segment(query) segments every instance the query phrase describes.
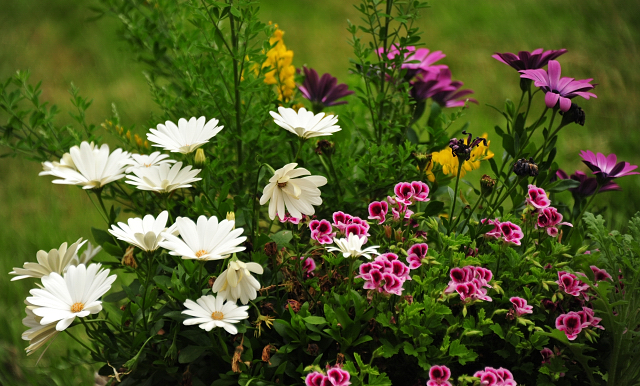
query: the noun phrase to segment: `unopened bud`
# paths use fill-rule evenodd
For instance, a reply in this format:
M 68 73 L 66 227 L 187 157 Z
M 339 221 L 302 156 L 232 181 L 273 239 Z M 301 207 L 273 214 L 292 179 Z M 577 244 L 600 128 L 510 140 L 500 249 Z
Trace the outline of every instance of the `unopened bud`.
M 486 174 L 482 176 L 480 181 L 481 191 L 483 195 L 487 196 L 491 194 L 497 181 Z
M 235 213 L 233 212 L 227 212 L 226 216 L 226 220 L 234 222 L 233 228 L 231 229 L 235 229 Z
M 195 157 L 194 161 L 196 166 L 201 166 L 205 163 L 206 159 L 206 156 L 203 149 L 202 148 L 198 148 L 196 151 Z
M 135 250 L 135 246 L 129 246 L 126 250 L 125 254 L 122 259 L 121 261 L 122 265 L 128 266 L 134 268 L 135 270 L 138 266 L 134 257 L 133 251 Z
M 317 142 L 315 152 L 318 154 L 327 154 L 325 155 L 330 156 L 334 153 L 335 149 L 335 146 L 333 142 L 326 140 L 321 140 Z
M 563 116 L 561 125 L 563 126 L 571 123 L 575 123 L 584 126 L 586 116 L 584 111 L 577 104 L 573 103 L 568 111 L 564 112 L 561 111 L 560 114 Z

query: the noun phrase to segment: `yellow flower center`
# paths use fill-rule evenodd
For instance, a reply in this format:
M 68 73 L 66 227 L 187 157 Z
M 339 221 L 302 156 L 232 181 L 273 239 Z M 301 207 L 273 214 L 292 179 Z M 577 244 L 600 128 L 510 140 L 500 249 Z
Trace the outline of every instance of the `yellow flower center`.
M 144 164 L 145 167 L 148 168 L 152 165 L 150 163 L 148 164 Z
M 207 254 L 207 251 L 203 250 L 200 250 L 196 252 L 195 255 L 198 258 L 202 257 L 203 255 Z
M 215 320 L 223 320 L 224 316 L 224 314 L 222 312 L 218 311 L 214 311 L 211 315 L 212 319 Z
M 277 184 L 279 188 L 283 188 L 287 186 L 287 182 L 281 182 L 283 183 L 279 183 Z
M 84 304 L 79 302 L 75 303 L 71 306 L 71 312 L 76 313 L 81 312 L 84 308 Z

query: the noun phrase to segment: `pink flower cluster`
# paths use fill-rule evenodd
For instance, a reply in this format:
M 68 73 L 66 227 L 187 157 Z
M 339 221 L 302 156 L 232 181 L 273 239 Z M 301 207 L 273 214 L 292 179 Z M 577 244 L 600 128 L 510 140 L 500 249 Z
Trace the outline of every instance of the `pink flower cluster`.
M 339 211 L 333 213 L 333 226 L 338 229 L 339 232 L 344 234 L 347 238 L 350 233 L 355 234 L 359 236 L 369 236 L 368 231 L 370 227 L 366 220 L 364 220 L 356 216 L 353 216 Z
M 477 371 L 473 376 L 480 378 L 480 385 L 485 386 L 516 386 L 516 382 L 513 377 L 512 373 L 508 370 L 503 368 L 495 369 L 491 367 L 485 367 L 484 371 Z
M 462 268 L 452 268 L 450 272 L 451 280 L 445 290 L 445 294 L 456 292 L 459 294 L 462 301 L 468 301 L 479 300 L 492 301 L 491 297 L 487 296 L 487 289 L 492 287 L 488 284 L 492 277 L 492 272 L 488 269 L 480 267 L 470 266 L 466 266 Z
M 526 198 L 526 203 L 534 208 L 534 213 L 538 214 L 536 228 L 541 228 L 545 230 L 550 237 L 557 237 L 558 233 L 559 233 L 558 226 L 563 225 L 572 227 L 572 224 L 568 222 L 562 222 L 563 216 L 558 212 L 556 208 L 550 206 L 550 201 L 546 193 L 543 189 L 539 188 L 534 185 L 528 185 L 528 194 Z
M 350 374 L 348 371 L 344 370 L 339 367 L 333 367 L 328 370 L 326 375 L 316 371 L 308 374 L 305 380 L 305 386 L 347 386 L 351 384 L 350 379 Z
M 313 258 L 310 257 L 305 259 L 305 257 L 300 257 L 300 260 L 304 260 L 303 264 L 302 265 L 302 269 L 304 270 L 306 277 L 311 277 L 316 268 L 316 264 Z
M 594 316 L 594 311 L 590 308 L 584 306 L 582 311 L 576 312 L 572 311 L 568 313 L 558 316 L 555 323 L 557 329 L 564 332 L 569 340 L 575 340 L 582 330 L 591 327 L 598 328 L 604 330 L 604 327 L 599 325 L 599 324 L 602 319 Z
M 430 380 L 427 382 L 427 386 L 453 386 L 448 380 L 451 375 L 450 369 L 446 366 L 441 366 L 435 365 L 430 368 L 429 373 Z
M 422 264 L 422 259 L 426 257 L 428 249 L 428 245 L 425 243 L 418 243 L 420 244 L 415 244 L 408 249 L 408 255 L 406 259 L 409 264 L 409 268 L 413 270 L 419 268 Z
M 382 293 L 401 295 L 403 290 L 403 285 L 406 280 L 411 280 L 409 267 L 398 260 L 398 255 L 391 253 L 386 253 L 376 257 L 374 261 L 360 265 L 359 270 L 359 275 L 355 277 L 365 279 L 364 289 L 372 289 Z
M 313 220 L 309 223 L 309 227 L 311 231 L 311 239 L 318 241 L 321 244 L 329 244 L 333 243 L 333 239 L 336 234 L 333 230 L 331 224 L 326 220 Z
M 522 298 L 518 297 L 511 297 L 510 300 L 514 307 L 515 317 L 519 317 L 525 314 L 532 314 L 533 312 L 533 307 L 530 305 L 528 305 L 526 300 Z
M 386 201 L 375 201 L 370 203 L 368 208 L 369 216 L 368 218 L 377 220 L 379 224 L 384 223 L 390 205 L 394 219 L 398 221 L 401 217 L 408 219 L 414 213 L 407 207 L 417 201 L 425 202 L 431 200 L 428 198 L 429 192 L 429 188 L 427 184 L 421 181 L 414 181 L 410 183 L 406 182 L 399 182 L 394 188 L 395 197 L 388 197 Z
M 481 224 L 487 224 L 492 225 L 495 227 L 484 235 L 488 238 L 501 239 L 506 243 L 517 245 L 521 245 L 521 240 L 524 236 L 524 234 L 519 226 L 510 222 L 500 222 L 499 219 L 491 220 L 486 218 L 481 220 Z
M 577 296 L 581 295 L 585 296 L 586 291 L 589 289 L 589 285 L 579 280 L 576 275 L 569 273 L 565 271 L 558 271 L 558 278 L 559 278 L 556 282 L 561 290 L 570 295 Z

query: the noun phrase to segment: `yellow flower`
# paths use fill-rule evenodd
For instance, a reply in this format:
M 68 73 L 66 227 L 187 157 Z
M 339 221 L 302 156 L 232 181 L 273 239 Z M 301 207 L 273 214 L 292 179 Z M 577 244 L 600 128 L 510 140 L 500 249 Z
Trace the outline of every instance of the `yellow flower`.
M 282 38 L 285 32 L 280 30 L 276 24 L 276 29 L 269 40 L 269 42 L 272 47 L 266 54 L 268 59 L 262 64 L 262 68 L 271 68 L 271 70 L 264 74 L 265 78 L 264 83 L 277 85 L 278 95 L 278 99 L 286 103 L 291 100 L 296 87 L 294 78 L 295 74 L 295 68 L 292 64 L 293 55 L 293 51 L 287 49 Z
M 480 166 L 480 161 L 487 160 L 493 157 L 494 153 L 489 150 L 490 141 L 487 141 L 487 146 L 482 142 L 476 147 L 472 149 L 470 159 L 464 163 L 459 177 L 463 177 L 467 171 L 477 170 Z M 454 157 L 450 148 L 446 148 L 438 152 L 433 154 L 433 161 L 441 165 L 444 174 L 449 175 L 456 175 L 459 167 L 459 157 Z M 480 137 L 487 138 L 489 134 L 485 133 Z

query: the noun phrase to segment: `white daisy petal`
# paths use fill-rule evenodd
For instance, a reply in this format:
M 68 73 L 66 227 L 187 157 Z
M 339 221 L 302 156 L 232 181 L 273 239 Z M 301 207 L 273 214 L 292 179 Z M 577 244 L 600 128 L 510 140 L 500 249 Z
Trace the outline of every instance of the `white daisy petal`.
M 242 304 L 247 304 L 249 300 L 254 300 L 257 296 L 257 292 L 260 288 L 260 283 L 252 276 L 250 272 L 261 274 L 263 273 L 263 267 L 256 263 L 245 263 L 239 260 L 234 260 L 229 263 L 227 269 L 216 279 L 212 288 L 212 292 L 217 293 L 219 300 L 223 298 L 234 303 L 240 298 Z
M 164 163 L 146 168 L 140 168 L 132 170 L 133 175 L 127 175 L 126 183 L 136 186 L 140 190 L 152 191 L 164 193 L 170 192 L 177 189 L 191 187 L 192 183 L 203 179 L 194 177 L 202 170 L 198 169 L 191 170 L 191 166 L 187 166 L 182 170 L 182 162 L 177 162 L 172 167 L 169 163 Z
M 111 225 L 110 233 L 120 240 L 124 241 L 137 247 L 145 251 L 153 251 L 157 249 L 159 243 L 165 239 L 163 233 L 167 230 L 166 223 L 168 219 L 168 212 L 165 210 L 159 214 L 156 219 L 151 215 L 146 215 L 143 219 L 137 218 L 129 218 L 128 225 L 121 222 L 117 225 Z
M 177 126 L 171 121 L 166 121 L 165 124 L 158 124 L 156 129 L 150 129 L 150 133 L 147 134 L 147 139 L 154 144 L 152 146 L 160 147 L 172 152 L 179 152 L 185 154 L 190 153 L 205 144 L 219 132 L 223 129 L 223 126 L 217 126 L 218 120 L 213 118 L 205 124 L 205 117 L 196 118 L 192 117 L 188 122 L 185 118 L 180 118 Z
M 223 298 L 210 295 L 206 295 L 198 299 L 197 303 L 190 300 L 185 301 L 184 306 L 188 309 L 181 311 L 184 314 L 197 317 L 185 319 L 183 325 L 199 325 L 200 328 L 209 331 L 216 327 L 221 327 L 231 334 L 237 334 L 237 328 L 233 325 L 243 319 L 247 319 L 249 315 L 246 311 L 248 307 L 245 306 L 239 307 L 234 302 L 228 301 L 225 302 Z M 201 314 L 206 311 L 206 315 Z
M 338 122 L 337 116 L 330 115 L 325 117 L 323 112 L 315 115 L 310 111 L 308 111 L 304 108 L 300 108 L 297 112 L 293 109 L 289 108 L 279 107 L 278 110 L 280 114 L 273 112 L 269 112 L 277 125 L 294 134 L 306 139 L 314 137 L 331 135 L 332 133 L 342 130 L 336 123 Z

